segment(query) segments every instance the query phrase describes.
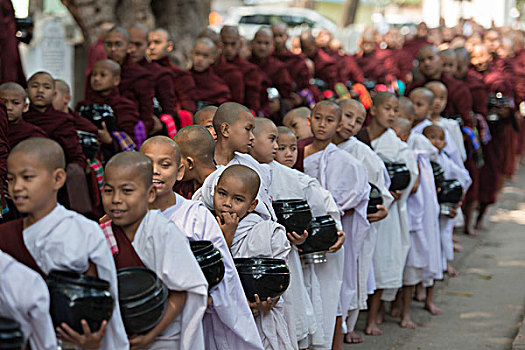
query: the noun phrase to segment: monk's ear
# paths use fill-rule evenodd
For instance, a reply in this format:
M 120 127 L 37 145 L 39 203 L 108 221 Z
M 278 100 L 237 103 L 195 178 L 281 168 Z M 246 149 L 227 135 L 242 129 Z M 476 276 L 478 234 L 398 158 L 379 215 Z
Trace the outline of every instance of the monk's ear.
M 372 116 L 376 116 L 376 112 L 377 112 L 376 106 L 372 105 L 370 108 L 370 113 Z
M 311 126 L 311 115 L 307 116 L 307 122 L 308 126 Z
M 57 191 L 64 186 L 65 183 L 67 178 L 67 175 L 65 170 L 61 168 L 59 168 L 54 171 L 52 175 L 54 184 L 53 189 Z
M 168 41 L 167 53 L 168 52 L 169 52 L 173 51 L 174 47 L 174 45 L 173 41 Z
M 151 185 L 148 189 L 147 196 L 148 194 L 148 204 L 153 204 L 155 202 L 156 198 L 156 193 L 155 189 L 153 185 Z
M 247 212 L 250 213 L 254 211 L 258 204 L 258 199 L 254 199 L 250 206 L 251 207 L 249 207 Z
M 118 75 L 119 76 L 114 76 L 113 80 L 114 86 L 118 86 L 119 85 L 121 81 L 121 77 Z
M 177 181 L 181 181 L 183 179 L 185 172 L 186 167 L 185 167 L 184 163 L 181 162 L 179 165 L 177 172 L 176 179 Z
M 71 95 L 68 91 L 65 95 L 64 93 L 64 97 L 65 99 L 67 104 L 69 105 L 69 104 L 71 100 Z
M 185 171 L 191 171 L 195 167 L 195 163 L 193 158 L 191 157 L 186 157 L 186 164 Z
M 222 123 L 220 126 L 220 135 L 223 137 L 229 137 L 230 131 L 230 127 L 228 123 Z
M 28 104 L 27 100 L 24 101 L 23 113 L 27 112 L 29 108 L 29 102 Z

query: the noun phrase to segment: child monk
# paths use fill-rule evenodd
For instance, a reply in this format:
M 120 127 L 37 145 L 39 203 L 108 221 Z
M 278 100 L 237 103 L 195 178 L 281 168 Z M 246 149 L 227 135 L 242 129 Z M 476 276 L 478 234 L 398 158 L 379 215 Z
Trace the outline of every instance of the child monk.
M 366 116 L 366 111 L 359 101 L 351 99 L 345 99 L 337 102 L 342 109 L 342 120 L 332 141 L 336 145 L 349 153 L 361 162 L 366 168 L 369 182 L 380 188 L 383 199 L 383 205 L 379 205 L 376 213 L 367 215 L 367 219 L 371 223 L 369 231 L 364 240 L 362 249 L 358 258 L 358 292 L 352 302 L 350 315 L 347 320 L 347 334 L 344 342 L 351 343 L 360 343 L 364 339 L 356 334 L 354 330 L 359 311 L 367 308 L 366 302 L 368 295 L 373 293 L 375 284 L 373 280 L 372 258 L 378 235 L 379 222 L 388 215 L 388 208 L 394 199 L 388 190 L 389 179 L 385 177 L 386 168 L 383 162 L 373 150 L 354 136 L 362 129 Z
M 249 349 L 261 349 L 262 345 L 251 313 L 247 304 L 243 302 L 244 298 L 243 291 L 233 260 L 221 230 L 215 218 L 202 202 L 187 200 L 172 191 L 176 179 L 181 180 L 185 169 L 181 161 L 181 155 L 178 145 L 172 140 L 163 136 L 156 136 L 147 140 L 141 147 L 141 152 L 148 156 L 153 162 L 153 180 L 156 196 L 155 201 L 150 205 L 150 209 L 158 209 L 181 229 L 190 240 L 207 240 L 212 242 L 215 248 L 220 250 L 225 267 L 225 274 L 223 280 L 210 293 L 209 306 L 203 318 L 203 324 L 206 348 Z
M 287 113 L 283 118 L 283 125 L 289 128 L 293 131 L 299 141 L 305 139 L 312 137 L 312 133 L 307 121 L 307 118 L 311 113 L 309 108 L 305 107 L 300 107 L 292 110 Z
M 26 346 L 32 349 L 53 350 L 57 350 L 57 342 L 55 333 L 49 311 L 50 296 L 47 286 L 41 276 L 31 269 L 17 261 L 7 254 L 0 251 L 0 316 L 4 317 L 17 321 L 20 325 Z
M 129 346 L 120 314 L 115 266 L 103 234 L 97 224 L 74 212 L 66 209 L 57 202 L 57 192 L 64 184 L 66 179 L 64 151 L 56 141 L 40 138 L 33 138 L 20 142 L 11 152 L 8 159 L 8 175 L 9 193 L 17 209 L 25 217 L 0 225 L 0 249 L 40 274 L 45 278 L 51 270 L 69 270 L 96 276 L 109 282 L 111 292 L 115 298 L 115 305 L 111 319 L 103 322 L 99 330 L 90 330 L 85 319 L 81 323 L 85 334 L 81 335 L 64 323 L 57 327 L 56 331 L 64 341 L 84 348 L 127 349 Z
M 214 141 L 218 140 L 217 139 L 217 135 L 215 130 L 213 126 L 213 118 L 218 108 L 219 107 L 213 106 L 207 106 L 200 109 L 193 117 L 193 123 L 200 125 L 206 128 L 210 133 L 213 137 Z
M 269 220 L 265 220 L 253 212 L 257 205 L 257 194 L 260 179 L 255 171 L 244 165 L 235 164 L 227 167 L 220 176 L 214 191 L 213 200 L 215 213 L 222 220 L 226 221 L 228 216 L 235 214 L 240 220 L 237 229 L 232 233 L 228 232 L 225 240 L 232 240 L 231 251 L 234 258 L 249 257 L 255 257 L 278 258 L 287 260 L 290 248 L 283 226 Z M 249 305 L 254 311 L 255 319 L 261 340 L 265 349 L 295 349 L 284 316 L 284 302 L 281 298 L 262 300 L 255 294 L 255 302 Z
M 148 211 L 148 206 L 155 201 L 155 190 L 153 186 L 153 167 L 151 159 L 141 153 L 132 151 L 118 153 L 106 165 L 104 177 L 105 183 L 102 197 L 104 208 L 111 221 L 101 225 L 109 241 L 117 242 L 111 248 L 114 254 L 115 263 L 118 269 L 136 266 L 145 267 L 155 272 L 168 288 L 169 292 L 167 308 L 161 320 L 154 328 L 144 335 L 130 335 L 130 346 L 140 348 L 148 346 L 154 349 L 204 349 L 202 318 L 206 308 L 207 292 L 207 282 L 189 247 L 188 240 L 176 225 L 170 221 L 158 210 Z
M 7 115 L 9 123 L 8 130 L 8 142 L 10 148 L 14 148 L 20 141 L 33 137 L 42 137 L 46 138 L 47 134 L 40 128 L 33 124 L 29 123 L 22 118 L 23 113 L 27 111 L 29 106 L 26 100 L 27 96 L 24 88 L 16 83 L 11 82 L 0 85 L 0 98 L 6 106 Z
M 120 66 L 115 62 L 111 60 L 103 60 L 96 63 L 90 75 L 90 81 L 91 87 L 94 93 L 86 97 L 86 99 L 78 103 L 76 107 L 77 112 L 83 105 L 101 104 L 105 104 L 111 107 L 115 114 L 115 131 L 124 132 L 131 138 L 135 138 L 135 127 L 139 121 L 138 111 L 136 105 L 131 101 L 121 96 L 118 90 L 118 87 L 121 81 L 120 76 Z M 112 135 L 103 123 L 103 128 L 99 133 L 102 142 L 108 146 L 113 143 L 113 139 Z M 121 147 L 122 150 L 130 150 L 125 147 Z
M 220 76 L 216 74 L 212 65 L 215 61 L 217 53 L 217 49 L 214 43 L 209 38 L 198 38 L 191 53 L 192 61 L 192 68 L 190 71 L 196 86 L 194 97 L 197 102 L 197 109 L 203 106 L 210 105 L 218 105 L 231 100 L 231 94 L 230 89 L 224 80 Z
M 381 335 L 382 331 L 377 327 L 380 320 L 379 311 L 384 290 L 388 289 L 390 293 L 385 293 L 386 301 L 393 301 L 395 294 L 389 290 L 396 290 L 402 286 L 402 274 L 410 244 L 407 207 L 406 202 L 417 177 L 417 165 L 411 151 L 406 144 L 402 142 L 391 128 L 399 113 L 399 103 L 395 95 L 387 92 L 378 92 L 375 97 L 370 112 L 373 118 L 369 126 L 361 130 L 359 136 L 360 140 L 367 143 L 384 162 L 404 163 L 410 171 L 411 179 L 408 189 L 401 191 L 389 191 L 395 200 L 390 206 L 388 216 L 379 223 L 376 247 L 374 252 L 373 261 L 376 289 L 370 300 L 367 322 L 365 333 L 369 335 Z
M 38 72 L 29 77 L 27 92 L 30 103 L 29 109 L 23 113 L 24 120 L 39 127 L 52 139 L 58 142 L 64 150 L 66 160 L 66 164 L 74 163 L 79 165 L 82 169 L 86 169 L 86 160 L 80 145 L 74 124 L 67 114 L 57 111 L 53 108 L 52 103 L 55 93 L 55 83 L 53 78 L 48 72 Z
M 370 190 L 366 170 L 360 162 L 348 153 L 338 148 L 330 142 L 335 135 L 342 118 L 342 110 L 337 104 L 331 101 L 320 101 L 313 109 L 311 115 L 308 119 L 313 135 L 313 142 L 305 147 L 304 169 L 305 173 L 319 180 L 322 186 L 331 193 L 339 208 L 342 213 L 342 229 L 346 232 L 351 232 L 351 238 L 346 241 L 343 258 L 343 278 L 339 298 L 334 298 L 339 299 L 341 316 L 337 315 L 337 322 L 333 323 L 335 319 L 330 320 L 329 327 L 335 330 L 333 343 L 332 347 L 342 349 L 343 337 L 342 328 L 346 334 L 346 322 L 342 324 L 351 309 L 352 300 L 356 298 L 357 288 L 357 259 L 361 251 L 364 239 L 369 229 L 369 223 L 366 217 L 367 206 Z M 335 305 L 333 312 L 337 311 L 337 305 Z M 339 174 L 346 174 L 342 179 Z
M 275 160 L 280 163 L 288 167 L 292 168 L 295 164 L 297 160 L 298 153 L 297 148 L 297 138 L 291 129 L 287 127 L 283 126 L 277 127 L 278 135 L 278 144 L 279 146 L 276 155 Z

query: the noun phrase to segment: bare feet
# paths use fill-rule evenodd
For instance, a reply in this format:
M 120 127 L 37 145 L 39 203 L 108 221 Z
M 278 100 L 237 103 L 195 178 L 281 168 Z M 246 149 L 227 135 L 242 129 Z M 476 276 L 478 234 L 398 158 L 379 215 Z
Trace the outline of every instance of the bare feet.
M 439 315 L 443 313 L 443 311 L 437 307 L 434 303 L 426 303 L 424 307 L 424 309 L 428 311 L 433 315 Z
M 374 323 L 372 324 L 367 325 L 365 332 L 366 335 L 381 335 L 384 333 L 379 329 L 377 324 Z
M 377 319 L 377 323 L 378 325 L 382 324 L 384 319 L 385 313 L 385 309 L 384 302 L 381 302 L 381 305 L 379 309 Z
M 345 343 L 350 344 L 354 344 L 361 343 L 365 340 L 361 336 L 357 335 L 355 331 L 353 331 L 345 335 L 344 342 Z
M 455 252 L 459 252 L 463 251 L 463 247 L 461 245 L 454 243 L 453 246 L 453 248 Z
M 421 285 L 423 284 L 418 284 L 416 287 L 415 300 L 421 302 L 425 301 L 426 299 L 426 289 Z
M 457 277 L 459 275 L 459 271 L 456 270 L 451 264 L 447 263 L 447 271 L 446 269 L 447 274 L 451 277 Z
M 453 242 L 456 243 L 461 243 L 461 240 L 457 236 L 455 233 L 453 236 Z M 467 228 L 465 228 L 465 231 L 467 231 Z
M 391 312 L 391 316 L 397 318 L 401 316 L 401 310 L 400 305 L 397 305 L 393 303 L 392 305 Z
M 400 326 L 403 328 L 414 329 L 416 328 L 416 324 L 412 322 L 412 321 L 409 315 L 404 315 L 400 323 Z

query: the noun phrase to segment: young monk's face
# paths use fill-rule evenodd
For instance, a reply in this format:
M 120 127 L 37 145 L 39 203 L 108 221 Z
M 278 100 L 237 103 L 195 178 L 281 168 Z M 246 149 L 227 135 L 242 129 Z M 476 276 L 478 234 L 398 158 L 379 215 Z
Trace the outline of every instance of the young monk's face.
M 221 34 L 222 48 L 222 53 L 226 59 L 226 60 L 230 61 L 234 59 L 240 51 L 241 45 L 240 37 L 236 35 L 231 35 L 223 33 Z
M 412 102 L 414 106 L 415 112 L 415 121 L 420 121 L 425 119 L 429 113 L 431 106 L 430 102 L 428 98 L 425 94 L 421 93 L 414 93 L 410 95 L 410 99 Z
M 447 104 L 447 89 L 442 87 L 436 86 L 433 87 L 428 89 L 433 92 L 434 96 L 434 100 L 433 104 L 431 108 L 431 114 L 434 115 L 439 115 L 444 111 Z
M 340 123 L 340 117 L 338 114 L 338 109 L 334 106 L 323 105 L 315 107 L 312 111 L 312 114 L 309 118 L 311 130 L 314 138 L 321 141 L 326 141 L 331 140 L 336 133 L 336 131 Z
M 129 28 L 128 31 L 130 35 L 130 42 L 128 52 L 131 58 L 136 62 L 142 60 L 145 56 L 148 45 L 147 34 L 139 28 Z
M 275 160 L 280 163 L 291 168 L 295 165 L 298 156 L 297 143 L 297 138 L 292 134 L 279 134 L 278 138 L 278 142 L 279 148 L 278 148 Z
M 284 28 L 280 26 L 274 26 L 276 27 L 272 27 L 272 28 L 274 43 L 275 48 L 279 50 L 284 50 L 286 47 L 286 42 L 288 39 L 288 34 L 285 28 Z
M 104 49 L 109 59 L 110 59 L 118 63 L 122 63 L 127 54 L 129 43 L 122 33 L 114 32 L 110 32 L 112 33 L 108 33 L 104 39 Z
M 22 113 L 26 111 L 29 106 L 25 100 L 25 94 L 20 93 L 19 91 L 11 90 L 0 90 L 0 98 L 4 103 L 6 107 L 8 119 L 9 122 L 16 122 L 22 117 Z
M 264 59 L 270 56 L 274 49 L 273 42 L 273 37 L 264 33 L 260 33 L 252 40 L 252 54 L 256 57 L 260 59 Z
M 418 55 L 419 67 L 421 73 L 426 77 L 432 77 L 438 74 L 442 69 L 442 62 L 437 52 L 430 48 L 422 50 Z
M 242 111 L 239 116 L 238 120 L 229 126 L 228 134 L 229 144 L 231 149 L 238 152 L 244 153 L 248 153 L 252 149 L 254 140 L 255 138 L 253 133 L 254 125 L 254 119 L 252 115 L 248 112 Z
M 343 114 L 341 122 L 337 130 L 337 134 L 343 139 L 347 139 L 351 137 L 356 135 L 362 127 L 364 123 L 366 116 L 366 112 L 357 106 L 353 104 L 348 103 L 344 103 L 342 106 Z
M 303 118 L 293 115 L 293 116 L 286 118 L 286 120 L 283 124 L 287 127 L 291 129 L 298 139 L 301 140 L 312 136 L 311 130 L 307 120 Z
M 122 167 L 114 166 L 106 169 L 104 176 L 104 184 L 102 196 L 102 200 L 105 212 L 116 225 L 120 226 L 125 230 L 136 225 L 141 221 L 147 212 L 149 204 L 153 203 L 155 199 L 155 191 L 152 185 L 150 186 L 145 183 L 136 169 L 129 167 Z
M 167 56 L 169 52 L 173 49 L 173 44 L 169 41 L 167 36 L 162 32 L 150 32 L 148 35 L 148 46 L 147 53 L 149 57 L 153 60 L 159 60 Z
M 263 163 L 270 163 L 275 159 L 279 146 L 277 141 L 278 135 L 277 127 L 272 123 L 268 123 L 268 125 L 265 125 L 263 130 L 259 131 L 257 136 L 254 140 L 253 147 L 250 153 L 258 162 Z
M 259 189 L 248 188 L 241 179 L 234 177 L 221 177 L 215 189 L 214 198 L 214 208 L 216 215 L 222 218 L 223 215 L 227 213 L 235 213 L 241 219 L 243 218 L 254 210 L 257 204 L 257 200 L 253 198 L 254 194 L 253 192 Z
M 455 56 L 449 55 L 443 55 L 442 54 L 441 59 L 443 66 L 443 72 L 444 72 L 454 77 L 457 71 L 457 61 Z
M 42 217 L 54 208 L 49 207 L 54 204 L 56 199 L 56 193 L 63 185 L 65 181 L 65 173 L 63 169 L 58 169 L 54 171 L 50 171 L 40 160 L 38 154 L 34 153 L 15 152 L 10 154 L 7 161 L 8 173 L 7 171 L 8 191 L 18 211 L 23 214 L 28 214 L 39 217 Z
M 365 55 L 371 54 L 375 49 L 376 47 L 376 42 L 374 38 L 370 36 L 365 36 L 367 37 L 363 37 L 360 45 L 361 49 Z
M 71 98 L 72 97 L 68 94 L 64 93 L 58 88 L 57 87 L 55 96 L 52 102 L 53 108 L 59 111 L 62 111 L 67 110 L 69 102 Z
M 396 97 L 392 97 L 386 99 L 379 104 L 371 107 L 371 113 L 373 117 L 372 122 L 376 123 L 380 126 L 386 129 L 390 128 L 393 126 L 396 119 L 399 115 L 399 103 Z
M 170 144 L 149 144 L 142 147 L 140 151 L 151 159 L 153 163 L 153 184 L 157 197 L 173 192 L 173 187 L 176 181 L 180 181 L 184 174 L 184 166 L 178 163 L 176 151 Z
M 196 124 L 200 125 L 206 128 L 210 133 L 213 137 L 214 141 L 217 141 L 217 135 L 214 127 L 213 126 L 213 117 L 215 113 L 215 111 L 211 111 L 209 112 L 201 112 L 199 116 L 199 120 Z
M 470 62 L 467 58 L 463 57 L 457 57 L 456 62 L 456 71 L 455 78 L 460 79 L 464 79 L 466 76 L 470 67 Z
M 96 65 L 93 70 L 90 78 L 91 88 L 96 92 L 101 92 L 110 91 L 114 89 L 118 85 L 119 81 L 114 75 L 112 71 L 102 65 Z
M 435 147 L 441 152 L 444 148 L 446 144 L 444 131 L 442 130 L 438 130 L 440 131 L 432 130 L 434 131 L 426 132 L 425 135 L 430 141 L 434 147 Z
M 205 71 L 214 63 L 216 56 L 215 48 L 202 42 L 198 42 L 195 46 L 192 52 L 193 65 L 193 69 L 198 72 L 202 72 Z
M 29 99 L 32 104 L 37 107 L 45 107 L 50 106 L 52 102 L 55 94 L 55 87 L 54 80 L 49 75 L 45 74 L 38 74 L 30 79 L 27 90 Z

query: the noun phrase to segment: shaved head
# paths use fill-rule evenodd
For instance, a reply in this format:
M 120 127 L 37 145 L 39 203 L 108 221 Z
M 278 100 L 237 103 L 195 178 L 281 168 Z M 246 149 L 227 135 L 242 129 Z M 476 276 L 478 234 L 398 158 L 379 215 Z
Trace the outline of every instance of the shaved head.
M 464 47 L 459 47 L 454 50 L 456 57 L 456 58 L 470 61 L 470 52 Z
M 98 67 L 106 69 L 110 71 L 115 76 L 120 76 L 121 74 L 121 69 L 120 65 L 116 62 L 112 60 L 108 59 L 98 61 L 94 66 L 94 69 Z
M 149 32 L 149 29 L 144 25 L 140 23 L 135 23 L 128 27 L 128 31 L 133 29 L 138 30 L 144 33 L 144 34 L 146 37 Z
M 64 94 L 70 93 L 70 88 L 68 84 L 63 80 L 59 79 L 55 79 L 55 83 L 56 89 L 60 91 L 63 95 Z
M 437 47 L 433 45 L 425 45 L 418 51 L 417 56 L 416 56 L 418 60 L 420 60 L 422 56 L 428 52 L 431 52 L 437 54 L 439 52 Z
M 448 57 L 455 58 L 456 56 L 455 51 L 451 49 L 447 49 L 445 50 L 439 51 L 439 55 L 443 57 L 443 56 Z
M 219 106 L 214 116 L 213 121 L 213 126 L 219 136 L 220 134 L 220 128 L 223 123 L 228 123 L 226 124 L 233 125 L 237 121 L 242 113 L 247 113 L 252 115 L 248 108 L 238 103 L 232 102 L 226 102 Z
M 169 33 L 166 29 L 162 28 L 158 27 L 160 28 L 156 28 L 149 32 L 152 33 L 152 32 L 157 33 L 163 35 L 167 40 L 168 41 L 172 41 Z
M 305 120 L 311 115 L 311 111 L 309 108 L 305 107 L 301 107 L 290 110 L 283 118 L 283 124 L 285 124 L 285 120 L 289 119 L 295 116 Z
M 204 118 L 208 115 L 212 114 L 213 115 L 215 114 L 218 108 L 219 107 L 213 106 L 206 106 L 197 111 L 193 117 L 193 123 L 196 124 L 200 124 Z
M 311 30 L 306 30 L 302 32 L 301 31 L 300 38 L 299 36 L 301 43 L 311 43 L 315 44 L 315 38 L 312 33 Z
M 337 114 L 339 118 L 340 121 L 342 117 L 342 109 L 336 102 L 329 100 L 323 100 L 319 102 L 315 104 L 315 105 L 312 109 L 312 115 L 314 114 L 316 110 L 324 106 L 337 110 Z
M 285 126 L 278 126 L 277 129 L 279 135 L 291 135 L 295 137 L 295 135 L 291 129 Z
M 409 98 L 411 98 L 416 95 L 420 95 L 427 99 L 429 104 L 431 104 L 432 103 L 434 99 L 434 95 L 432 91 L 427 88 L 423 87 L 419 87 L 421 88 L 417 88 L 411 91 L 409 95 Z
M 179 130 L 172 140 L 179 145 L 182 157 L 192 157 L 197 159 L 204 163 L 213 164 L 214 160 L 215 142 L 212 136 L 205 127 L 198 125 L 191 125 Z
M 223 26 L 220 32 L 220 35 L 223 36 L 223 35 L 240 37 L 239 31 L 237 26 L 230 25 L 227 25 Z
M 445 91 L 447 91 L 447 87 L 442 82 L 438 81 L 431 81 L 427 83 L 426 83 L 424 87 L 432 91 L 432 89 L 441 89 Z
M 373 106 L 378 107 L 385 103 L 386 101 L 390 101 L 392 99 L 397 99 L 397 98 L 393 93 L 384 91 L 380 91 L 382 92 L 377 92 L 377 93 L 373 98 Z
M 195 41 L 194 48 L 198 45 L 196 44 L 202 44 L 212 48 L 214 53 L 216 53 L 217 49 L 217 45 L 211 39 L 207 37 L 200 37 Z
M 261 35 L 265 35 L 271 37 L 273 37 L 273 33 L 271 29 L 272 28 L 266 27 L 262 27 L 255 33 L 254 38 L 254 39 Z
M 411 133 L 412 124 L 410 120 L 403 118 L 396 118 L 396 120 L 395 120 L 392 128 L 398 133 L 398 136 L 405 136 Z
M 122 35 L 127 42 L 129 43 L 130 41 L 130 36 L 128 31 L 126 28 L 119 26 L 114 26 L 106 32 L 104 36 L 105 39 L 106 37 L 107 39 L 108 35 L 117 33 Z
M 336 101 L 336 103 L 342 108 L 345 106 L 350 106 L 354 107 L 358 109 L 362 112 L 366 114 L 366 110 L 362 104 L 358 101 L 354 99 L 341 99 Z
M 412 102 L 409 98 L 403 96 L 399 98 L 399 110 L 400 114 L 399 117 L 402 118 L 408 119 L 412 121 L 414 118 L 415 114 L 415 110 L 414 106 Z
M 113 169 L 118 168 L 125 168 L 137 176 L 144 184 L 148 188 L 152 185 L 153 177 L 153 164 L 150 158 L 142 153 L 134 151 L 127 151 L 118 153 L 109 160 L 104 170 L 106 175 Z
M 226 168 L 220 176 L 218 182 L 218 186 L 223 179 L 230 178 L 234 178 L 240 180 L 244 185 L 250 192 L 245 194 L 252 199 L 255 199 L 258 193 L 260 184 L 260 179 L 257 173 L 252 169 L 244 165 L 236 164 L 230 166 Z
M 54 79 L 50 73 L 44 71 L 40 71 L 35 73 L 28 79 L 28 85 L 32 80 L 38 76 L 42 75 L 46 76 L 52 81 L 53 87 L 54 89 L 55 87 L 55 83 Z
M 64 152 L 61 146 L 56 141 L 45 138 L 30 138 L 19 143 L 10 151 L 9 158 L 15 159 L 16 155 L 22 153 L 26 155 L 35 155 L 38 162 L 51 172 L 55 171 L 57 169 L 64 169 L 65 171 L 66 164 Z
M 0 87 L 0 92 L 5 91 L 9 91 L 18 92 L 22 98 L 26 98 L 26 92 L 24 88 L 20 85 L 14 82 L 6 82 L 8 83 L 1 84 Z
M 165 145 L 169 146 L 173 150 L 175 157 L 174 157 L 177 164 L 180 164 L 181 158 L 181 152 L 179 147 L 177 143 L 168 137 L 164 136 L 153 136 L 155 137 L 148 138 L 141 146 L 140 150 L 143 154 L 149 147 L 161 146 L 159 145 Z
M 274 28 L 287 32 L 289 27 L 288 26 L 286 23 L 280 21 L 272 25 L 272 28 Z
M 274 122 L 267 118 L 263 117 L 259 117 L 255 118 L 255 126 L 253 132 L 256 137 L 263 131 L 272 126 L 276 127 L 275 123 Z
M 205 38 L 209 39 L 213 43 L 214 47 L 218 47 L 221 43 L 221 40 L 220 35 L 213 30 L 209 28 L 205 28 L 198 36 L 198 39 L 202 39 Z

